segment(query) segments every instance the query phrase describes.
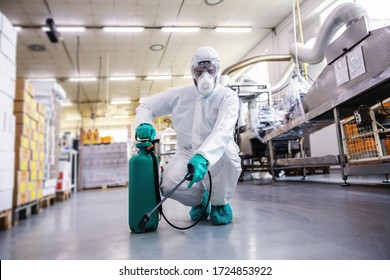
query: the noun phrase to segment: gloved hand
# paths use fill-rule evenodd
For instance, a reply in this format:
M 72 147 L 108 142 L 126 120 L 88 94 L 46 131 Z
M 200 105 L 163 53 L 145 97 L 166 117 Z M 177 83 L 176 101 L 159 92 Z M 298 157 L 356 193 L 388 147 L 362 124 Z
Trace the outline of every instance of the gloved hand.
M 188 183 L 188 188 L 191 188 L 194 183 L 197 182 L 201 181 L 204 177 L 207 171 L 208 163 L 208 162 L 203 156 L 199 154 L 196 154 L 190 159 L 189 164 L 191 164 L 194 168 L 194 172 L 191 180 L 189 184 Z
M 138 138 L 143 139 L 149 139 L 149 141 L 153 141 L 155 136 L 156 136 L 156 132 L 154 128 L 151 124 L 145 123 L 141 123 L 136 129 L 136 134 Z

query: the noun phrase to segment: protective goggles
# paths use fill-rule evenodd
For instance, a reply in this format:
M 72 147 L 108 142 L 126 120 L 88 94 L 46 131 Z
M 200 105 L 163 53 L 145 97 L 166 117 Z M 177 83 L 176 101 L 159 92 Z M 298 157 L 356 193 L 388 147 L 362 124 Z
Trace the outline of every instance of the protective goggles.
M 198 77 L 202 76 L 203 72 L 208 72 L 210 75 L 215 76 L 217 71 L 216 66 L 209 61 L 204 61 L 200 62 L 194 67 L 192 71 L 193 75 L 196 78 L 200 78 Z

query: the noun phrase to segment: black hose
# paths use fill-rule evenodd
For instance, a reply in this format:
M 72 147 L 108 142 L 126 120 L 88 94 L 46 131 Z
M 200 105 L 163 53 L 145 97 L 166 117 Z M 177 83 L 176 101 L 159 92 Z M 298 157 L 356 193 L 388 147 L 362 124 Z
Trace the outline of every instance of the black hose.
M 174 228 L 180 230 L 186 230 L 191 228 L 200 222 L 202 219 L 207 210 L 208 206 L 209 205 L 212 191 L 212 181 L 210 172 L 208 170 L 208 173 L 210 184 L 209 196 L 207 201 L 206 206 L 202 213 L 202 214 L 199 219 L 192 224 L 186 227 L 179 227 L 171 223 L 166 217 L 163 212 L 163 210 L 161 213 L 167 223 Z M 167 197 L 169 197 L 168 195 Z
M 192 178 L 193 172 L 193 165 L 187 167 L 189 171 L 179 183 L 161 200 L 159 192 L 159 188 L 160 188 L 158 180 L 158 166 L 157 161 L 153 152 L 153 147 L 149 150 L 151 157 L 152 155 L 155 177 L 155 185 L 157 205 L 148 213 L 144 214 L 139 223 L 138 226 L 139 229 L 143 230 L 151 215 L 158 209 L 160 213 L 168 224 L 174 228 L 180 230 L 186 230 L 194 226 L 201 221 L 203 217 L 207 210 L 210 201 L 212 190 L 212 181 L 210 172 L 208 170 L 208 173 L 210 184 L 209 196 L 207 201 L 206 206 L 202 214 L 199 219 L 189 226 L 185 227 L 179 227 L 173 224 L 168 220 L 163 212 L 162 208 L 162 204 L 164 203 L 166 199 L 170 197 L 183 183 L 185 181 Z

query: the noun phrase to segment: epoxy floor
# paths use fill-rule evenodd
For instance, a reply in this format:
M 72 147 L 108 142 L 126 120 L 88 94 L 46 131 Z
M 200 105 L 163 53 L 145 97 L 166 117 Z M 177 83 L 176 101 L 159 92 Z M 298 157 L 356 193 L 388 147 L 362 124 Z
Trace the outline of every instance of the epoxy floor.
M 234 222 L 226 226 L 213 226 L 209 220 L 202 222 L 193 228 L 186 231 L 179 231 L 170 227 L 165 221 L 161 221 L 157 231 L 143 234 L 130 233 L 127 223 L 127 189 L 92 190 L 75 193 L 69 201 L 60 202 L 21 222 L 10 230 L 0 232 L 0 259 L 70 259 L 74 260 L 89 259 L 134 259 L 138 260 L 151 259 L 185 260 L 194 259 L 206 260 L 214 259 L 323 260 L 374 260 L 390 259 L 390 187 L 382 184 L 380 180 L 368 181 L 359 178 L 349 187 L 340 187 L 340 177 L 313 175 L 303 182 L 298 176 L 294 179 L 284 178 L 275 183 L 268 179 L 243 181 L 239 183 L 231 203 L 234 214 Z M 188 209 L 168 199 L 164 207 L 166 214 L 172 222 L 182 226 L 189 225 Z

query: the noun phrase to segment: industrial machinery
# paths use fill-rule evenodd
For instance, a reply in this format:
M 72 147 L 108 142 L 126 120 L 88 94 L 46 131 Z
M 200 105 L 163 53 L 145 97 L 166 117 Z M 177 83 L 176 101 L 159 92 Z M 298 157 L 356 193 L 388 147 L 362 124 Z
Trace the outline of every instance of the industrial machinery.
M 368 157 L 358 162 L 351 162 L 345 155 L 345 133 L 341 120 L 352 116 L 362 108 L 376 106 L 390 97 L 390 27 L 388 22 L 370 20 L 363 8 L 355 3 L 346 3 L 336 8 L 326 19 L 319 32 L 314 47 L 310 49 L 301 45 L 291 47 L 290 51 L 293 55 L 298 48 L 299 61 L 315 64 L 326 57 L 327 65 L 323 70 L 302 100 L 305 114 L 268 133 L 264 138 L 269 144 L 271 157 L 274 143 L 288 139 L 298 139 L 305 133 L 313 132 L 335 123 L 338 140 L 339 155 L 319 157 L 276 159 L 272 158 L 272 170 L 276 170 L 291 167 L 302 167 L 328 165 L 340 165 L 345 186 L 348 175 L 365 174 L 386 175 L 390 174 L 390 157 L 381 152 L 372 157 Z M 347 26 L 346 30 L 330 44 L 329 42 L 339 28 L 345 25 Z M 380 143 L 376 143 L 380 151 Z M 384 130 L 385 135 L 389 132 Z

